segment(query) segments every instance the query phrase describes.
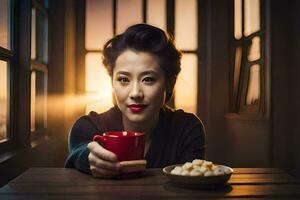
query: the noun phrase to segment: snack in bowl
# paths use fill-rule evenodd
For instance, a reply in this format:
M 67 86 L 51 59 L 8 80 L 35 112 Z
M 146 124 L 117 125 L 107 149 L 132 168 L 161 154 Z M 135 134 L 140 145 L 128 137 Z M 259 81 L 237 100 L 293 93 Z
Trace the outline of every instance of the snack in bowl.
M 187 162 L 185 163 L 181 166 L 175 166 L 174 169 L 172 169 L 170 173 L 174 175 L 191 176 L 202 176 L 206 177 L 211 176 L 218 176 L 233 173 L 231 172 L 233 171 L 228 168 L 223 167 L 219 165 L 214 164 L 213 162 L 199 159 L 195 159 L 191 162 Z
M 167 166 L 163 168 L 163 173 L 168 177 L 172 184 L 182 187 L 201 188 L 205 189 L 207 188 L 211 189 L 213 188 L 217 188 L 225 186 L 228 181 L 233 173 L 233 169 L 227 166 L 223 165 L 219 165 L 207 160 L 196 159 L 191 162 L 187 162 L 183 164 L 178 164 Z

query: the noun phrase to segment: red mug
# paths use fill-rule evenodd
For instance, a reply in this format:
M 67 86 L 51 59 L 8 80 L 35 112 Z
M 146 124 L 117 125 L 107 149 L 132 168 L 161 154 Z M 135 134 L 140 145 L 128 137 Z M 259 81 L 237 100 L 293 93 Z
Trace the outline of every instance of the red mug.
M 93 141 L 96 141 L 101 143 L 104 148 L 116 154 L 118 158 L 119 161 L 138 160 L 139 160 L 143 159 L 144 155 L 145 141 L 145 137 L 144 133 L 138 132 L 116 131 L 118 132 L 107 132 L 102 135 L 96 135 L 93 137 Z

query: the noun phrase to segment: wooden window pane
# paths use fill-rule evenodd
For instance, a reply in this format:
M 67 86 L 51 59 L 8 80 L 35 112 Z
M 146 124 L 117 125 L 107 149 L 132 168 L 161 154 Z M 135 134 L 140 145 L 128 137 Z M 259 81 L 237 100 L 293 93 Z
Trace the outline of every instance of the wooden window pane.
M 179 49 L 190 50 L 196 50 L 197 48 L 198 41 L 197 40 L 198 35 L 197 24 L 197 1 L 195 0 L 188 0 L 190 1 L 182 0 L 176 0 L 175 3 L 175 39 L 176 45 Z
M 242 58 L 242 49 L 241 47 L 237 47 L 236 49 L 235 56 L 234 73 L 234 98 L 235 100 L 238 90 L 238 89 L 240 77 L 241 64 Z
M 245 0 L 244 3 L 245 14 L 244 17 L 244 35 L 247 36 L 260 30 L 260 1 L 258 0 Z
M 9 115 L 10 111 L 9 110 L 9 95 L 10 97 L 9 90 L 9 81 L 8 64 L 7 62 L 0 60 L 0 141 L 5 139 L 8 138 L 8 131 L 7 129 L 9 121 Z
M 175 107 L 178 108 L 183 109 L 188 112 L 197 113 L 197 91 L 198 91 L 197 87 L 198 79 L 198 71 L 197 62 L 198 64 L 197 56 L 194 54 L 183 54 L 182 59 L 182 66 L 181 64 L 182 69 L 180 73 L 179 74 L 175 88 Z
M 44 13 L 42 13 L 39 9 L 35 9 L 35 17 L 36 23 L 35 21 L 34 42 L 34 46 L 36 54 L 36 60 L 42 63 L 47 63 L 48 61 L 48 20 Z
M 259 103 L 260 95 L 260 65 L 256 64 L 250 67 L 250 71 L 248 84 L 246 100 L 246 105 L 254 105 Z
M 46 128 L 47 126 L 47 73 L 43 71 L 36 71 L 36 118 L 37 128 Z
M 118 34 L 124 32 L 128 27 L 129 26 L 138 23 L 142 23 L 142 0 L 120 0 L 118 1 L 117 2 L 117 30 L 116 30 Z
M 42 71 L 35 71 L 35 70 L 31 72 L 31 131 L 33 132 L 38 129 L 48 128 L 47 127 L 47 76 L 46 72 Z
M 88 53 L 86 56 L 86 65 L 85 63 L 86 69 L 86 88 L 87 100 L 87 104 L 86 111 L 87 113 L 92 110 L 99 112 L 103 112 L 109 108 L 113 106 L 112 99 L 112 92 L 111 79 L 107 72 L 107 71 L 103 64 L 102 65 L 101 54 L 99 53 Z
M 11 49 L 10 40 L 11 29 L 10 24 L 10 8 L 11 10 L 10 2 L 12 1 L 8 0 L 1 0 L 0 3 L 0 46 L 4 48 Z
M 249 50 L 248 55 L 248 60 L 250 61 L 254 61 L 260 59 L 260 37 L 255 37 L 252 39 L 252 43 Z
M 32 8 L 31 13 L 32 17 L 31 15 L 31 59 L 36 59 L 36 8 Z
M 112 0 L 87 0 L 86 3 L 86 21 L 85 34 L 86 32 L 85 41 L 85 45 L 86 49 L 91 50 L 102 49 L 103 46 L 106 41 L 113 36 L 113 21 L 112 16 L 113 18 L 112 9 Z
M 147 23 L 155 26 L 160 28 L 164 30 L 166 30 L 166 1 L 164 0 L 148 0 L 147 3 Z
M 234 35 L 236 39 L 240 39 L 242 36 L 242 3 L 241 1 L 243 0 L 235 0 L 234 3 Z
M 32 132 L 36 130 L 36 107 L 35 109 L 36 101 L 36 73 L 37 72 L 33 71 L 31 73 L 31 130 Z

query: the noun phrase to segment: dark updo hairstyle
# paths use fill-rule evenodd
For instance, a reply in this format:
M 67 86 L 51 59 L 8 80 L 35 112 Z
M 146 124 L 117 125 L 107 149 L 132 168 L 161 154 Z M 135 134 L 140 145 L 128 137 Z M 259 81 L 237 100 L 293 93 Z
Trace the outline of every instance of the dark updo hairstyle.
M 110 76 L 112 77 L 114 67 L 117 59 L 124 51 L 128 49 L 139 52 L 139 51 L 146 52 L 150 53 L 156 56 L 159 60 L 160 66 L 164 72 L 165 77 L 166 81 L 166 102 L 170 99 L 173 93 L 173 89 L 176 81 L 177 76 L 181 69 L 180 66 L 181 52 L 177 50 L 174 45 L 174 41 L 172 36 L 166 33 L 162 30 L 156 27 L 146 24 L 137 24 L 129 27 L 124 33 L 118 35 L 106 42 L 103 49 L 103 64 L 107 69 Z

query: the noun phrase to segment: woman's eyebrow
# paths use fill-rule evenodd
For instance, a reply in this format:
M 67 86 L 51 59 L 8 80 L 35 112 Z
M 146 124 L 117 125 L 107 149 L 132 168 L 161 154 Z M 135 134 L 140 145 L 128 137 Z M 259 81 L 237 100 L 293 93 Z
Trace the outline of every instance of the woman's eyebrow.
M 129 76 L 130 74 L 130 72 L 126 71 L 119 71 L 115 74 L 118 75 L 125 75 Z
M 148 70 L 143 72 L 140 74 L 144 76 L 145 75 L 153 74 L 156 75 L 159 73 L 153 70 Z

